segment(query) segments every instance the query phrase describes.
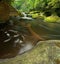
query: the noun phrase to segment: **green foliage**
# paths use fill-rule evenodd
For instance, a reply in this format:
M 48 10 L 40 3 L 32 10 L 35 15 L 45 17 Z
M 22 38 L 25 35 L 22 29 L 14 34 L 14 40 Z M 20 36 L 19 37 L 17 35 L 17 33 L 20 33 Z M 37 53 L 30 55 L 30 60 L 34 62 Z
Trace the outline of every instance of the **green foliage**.
M 32 17 L 33 18 L 37 18 L 44 19 L 45 17 L 44 13 L 42 12 L 36 11 L 32 11 L 29 13 Z
M 34 14 L 32 14 L 33 19 L 34 18 L 38 18 L 40 16 L 36 13 Z
M 10 4 L 16 0 L 2 0 L 0 1 L 4 1 Z
M 56 12 L 54 11 L 58 8 L 60 8 L 60 0 L 15 0 L 13 4 L 12 5 L 14 6 L 19 10 L 26 12 L 28 12 L 32 10 L 37 10 L 45 12 L 49 11 L 47 12 L 51 13 Z
M 58 21 L 60 18 L 60 16 L 59 18 L 56 14 L 55 16 L 53 15 L 52 15 L 48 17 L 45 17 L 44 21 L 45 19 L 45 22 L 58 22 Z

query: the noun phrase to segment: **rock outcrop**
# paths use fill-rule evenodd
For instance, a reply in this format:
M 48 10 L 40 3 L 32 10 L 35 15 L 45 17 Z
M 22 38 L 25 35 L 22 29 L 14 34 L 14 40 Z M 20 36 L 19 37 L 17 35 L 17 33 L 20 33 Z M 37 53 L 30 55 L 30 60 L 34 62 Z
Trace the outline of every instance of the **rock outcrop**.
M 42 41 L 38 42 L 38 44 L 31 50 L 21 55 L 19 55 L 13 58 L 9 59 L 5 59 L 4 61 L 2 60 L 1 59 L 0 64 L 60 64 L 60 40 L 50 40 L 46 41 Z

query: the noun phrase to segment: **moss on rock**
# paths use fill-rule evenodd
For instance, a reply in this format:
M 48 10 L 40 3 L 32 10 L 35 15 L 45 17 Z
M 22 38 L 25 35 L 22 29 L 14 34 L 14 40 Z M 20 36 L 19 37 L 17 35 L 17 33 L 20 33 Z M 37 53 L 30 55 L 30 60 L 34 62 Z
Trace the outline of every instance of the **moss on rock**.
M 16 56 L 15 58 L 10 58 L 12 59 L 5 60 L 2 62 L 0 62 L 0 64 L 59 64 L 60 62 L 60 46 L 57 45 L 60 45 L 60 40 L 47 40 L 49 41 L 44 41 L 38 42 L 38 44 L 31 50 L 21 55 Z

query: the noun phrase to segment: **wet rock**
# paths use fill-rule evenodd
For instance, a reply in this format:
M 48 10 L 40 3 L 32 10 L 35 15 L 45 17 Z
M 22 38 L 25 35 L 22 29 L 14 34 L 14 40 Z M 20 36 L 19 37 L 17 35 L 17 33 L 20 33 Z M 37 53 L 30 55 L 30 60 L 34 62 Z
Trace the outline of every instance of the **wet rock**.
M 50 40 L 46 41 L 42 41 L 38 42 L 38 44 L 31 50 L 21 55 L 19 55 L 14 58 L 8 59 L 5 60 L 0 62 L 0 64 L 60 64 L 60 47 L 59 47 L 56 45 L 60 44 L 60 40 Z

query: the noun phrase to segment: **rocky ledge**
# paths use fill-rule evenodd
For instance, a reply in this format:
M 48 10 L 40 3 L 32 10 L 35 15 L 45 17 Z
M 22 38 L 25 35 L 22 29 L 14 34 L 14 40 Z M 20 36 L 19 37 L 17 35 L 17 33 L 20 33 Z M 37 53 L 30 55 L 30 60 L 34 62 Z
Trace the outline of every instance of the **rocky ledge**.
M 1 58 L 0 64 L 60 64 L 60 40 L 48 40 L 46 41 L 42 41 L 38 42 L 38 44 L 31 50 L 21 55 L 19 55 L 13 58 L 2 60 Z

